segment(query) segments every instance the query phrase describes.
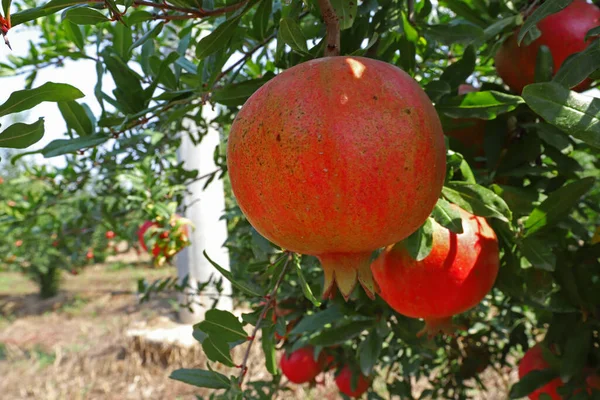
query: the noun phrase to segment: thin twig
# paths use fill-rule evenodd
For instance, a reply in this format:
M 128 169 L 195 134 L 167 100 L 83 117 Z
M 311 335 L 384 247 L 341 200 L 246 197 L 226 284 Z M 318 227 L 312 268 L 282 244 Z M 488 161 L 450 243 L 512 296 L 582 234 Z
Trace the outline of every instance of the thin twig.
M 414 4 L 414 0 L 407 0 L 408 14 L 408 19 L 410 23 L 414 23 L 415 21 Z
M 251 335 L 249 341 L 241 366 L 240 365 L 241 370 L 239 378 L 239 385 L 241 388 L 247 369 L 247 365 L 251 349 L 260 326 L 266 315 L 269 309 L 274 302 L 277 291 L 281 283 L 293 256 L 292 253 L 287 252 L 287 259 L 277 280 L 273 289 L 267 297 L 261 313 L 258 319 Z
M 318 0 L 319 7 L 326 27 L 326 45 L 324 53 L 325 57 L 332 56 L 340 56 L 340 28 L 339 19 L 330 1 L 331 0 Z

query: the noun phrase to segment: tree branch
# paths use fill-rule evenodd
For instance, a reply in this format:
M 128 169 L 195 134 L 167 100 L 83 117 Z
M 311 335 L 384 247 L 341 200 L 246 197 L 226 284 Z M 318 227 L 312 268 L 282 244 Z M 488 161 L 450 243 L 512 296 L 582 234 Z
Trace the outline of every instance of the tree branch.
M 334 56 L 340 56 L 340 28 L 339 19 L 330 1 L 331 0 L 318 0 L 319 7 L 326 27 L 326 47 L 324 53 L 325 57 Z
M 293 255 L 292 253 L 286 251 L 286 256 L 287 258 L 280 274 L 272 291 L 267 295 L 265 304 L 253 330 L 241 366 L 240 365 L 241 370 L 238 383 L 241 388 L 243 380 L 247 370 L 247 364 L 252 346 L 261 323 L 264 319 L 269 309 L 274 302 L 277 291 L 284 277 Z
M 168 11 L 174 11 L 192 15 L 191 19 L 192 18 L 199 18 L 222 15 L 223 14 L 234 11 L 244 6 L 247 2 L 243 1 L 227 6 L 211 10 L 198 9 L 186 8 L 179 7 L 164 3 L 155 3 L 150 1 L 140 0 L 136 0 L 132 3 L 136 6 L 146 6 Z

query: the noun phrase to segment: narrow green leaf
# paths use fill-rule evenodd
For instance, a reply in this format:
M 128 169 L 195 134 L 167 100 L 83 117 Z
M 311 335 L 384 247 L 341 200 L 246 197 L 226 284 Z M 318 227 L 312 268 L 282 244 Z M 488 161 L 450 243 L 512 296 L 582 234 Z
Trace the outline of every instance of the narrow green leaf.
M 274 338 L 275 325 L 270 325 L 270 327 L 262 329 L 261 343 L 265 359 L 265 365 L 268 372 L 273 375 L 277 375 L 278 371 L 275 345 Z
M 262 294 L 256 289 L 244 283 L 239 282 L 235 280 L 231 272 L 226 270 L 220 266 L 215 262 L 207 255 L 206 250 L 204 250 L 203 254 L 212 265 L 229 281 L 237 288 L 248 295 L 258 297 L 262 297 Z
M 41 150 L 41 152 L 45 158 L 50 158 L 78 151 L 87 148 L 94 147 L 107 141 L 110 137 L 98 135 L 90 135 L 73 139 L 59 139 L 51 142 Z
M 459 85 L 464 83 L 467 78 L 472 74 L 475 68 L 476 56 L 476 52 L 474 46 L 470 45 L 464 51 L 461 59 L 453 63 L 446 67 L 440 78 L 441 81 L 445 81 L 449 83 L 452 89 L 456 89 Z
M 585 38 L 583 39 L 586 41 L 590 38 L 600 35 L 600 26 L 599 26 L 589 30 L 586 34 Z
M 31 124 L 20 123 L 16 123 L 10 126 L 0 133 L 0 148 L 14 148 L 21 149 L 26 148 L 39 141 L 44 136 L 44 119 L 40 118 L 35 122 Z
M 8 20 L 10 17 L 10 8 L 12 1 L 13 0 L 2 0 L 2 8 L 4 17 Z
M 535 77 L 535 82 L 546 82 L 551 80 L 554 72 L 553 59 L 551 52 L 548 46 L 544 45 L 539 47 L 536 58 Z
M 544 243 L 536 239 L 530 237 L 524 239 L 521 247 L 521 251 L 524 257 L 532 264 L 534 268 L 550 271 L 554 271 L 556 264 L 556 257 L 553 252 L 551 247 Z
M 543 228 L 549 227 L 568 215 L 573 207 L 580 201 L 581 197 L 587 193 L 594 185 L 595 179 L 591 177 L 587 177 L 571 183 L 553 192 L 537 207 L 533 210 L 525 222 L 525 229 L 526 227 L 525 237 L 537 232 Z
M 600 147 L 600 99 L 573 92 L 554 82 L 527 85 L 523 90 L 522 96 L 531 109 L 551 124 L 576 138 L 581 140 L 594 147 Z
M 207 337 L 202 342 L 202 347 L 204 352 L 206 356 L 210 361 L 217 362 L 221 363 L 229 367 L 235 367 L 230 353 L 230 348 L 227 342 L 217 337 Z
M 272 1 L 268 0 L 262 0 L 257 8 L 252 20 L 252 26 L 254 34 L 261 40 L 265 38 L 267 34 L 268 29 L 272 11 Z
M 0 105 L 0 116 L 2 116 L 27 110 L 32 108 L 43 102 L 50 102 L 69 101 L 84 97 L 83 93 L 71 85 L 48 82 L 37 88 L 18 91 L 12 93 L 4 104 Z
M 68 37 L 79 49 L 83 51 L 85 44 L 83 34 L 79 25 L 75 24 L 69 20 L 64 19 L 62 23 L 65 32 Z
M 287 17 L 280 20 L 279 32 L 281 39 L 295 51 L 301 54 L 307 54 L 308 50 L 305 37 L 298 23 L 292 18 Z
M 94 9 L 85 7 L 78 7 L 67 10 L 65 14 L 65 19 L 79 25 L 94 25 L 100 23 L 110 21 L 105 15 Z
M 214 389 L 229 389 L 231 385 L 230 380 L 224 375 L 217 372 L 198 369 L 179 369 L 171 372 L 170 378 L 176 380 L 199 387 Z
M 526 375 L 510 389 L 509 399 L 519 399 L 542 387 L 557 377 L 557 373 L 549 368 L 544 370 L 533 370 Z
M 433 103 L 437 103 L 442 97 L 451 93 L 452 89 L 449 83 L 445 81 L 439 80 L 435 80 L 430 82 L 426 85 L 425 90 L 427 94 Z
M 523 39 L 528 32 L 539 22 L 549 15 L 556 13 L 562 10 L 568 6 L 574 0 L 546 0 L 543 4 L 536 8 L 534 12 L 529 16 L 523 25 L 520 30 L 517 38 L 519 45 Z
M 144 44 L 145 42 L 158 36 L 162 30 L 165 25 L 165 22 L 161 22 L 155 26 L 149 31 L 139 38 L 133 43 L 129 49 L 129 52 L 133 51 L 136 48 Z
M 211 98 L 215 102 L 228 106 L 235 106 L 244 104 L 247 99 L 257 90 L 273 77 L 275 74 L 269 73 L 261 78 L 249 80 L 225 86 L 225 87 L 215 90 Z
M 294 264 L 301 287 L 305 296 L 315 307 L 320 307 L 321 303 L 314 295 L 308 283 L 304 277 L 302 270 L 300 261 L 300 257 L 294 254 Z
M 93 127 L 92 122 L 88 116 L 84 107 L 75 101 L 69 101 L 67 102 L 59 102 L 58 105 L 60 111 L 66 123 L 68 128 L 73 130 L 80 136 L 85 136 L 93 134 Z
M 343 343 L 358 336 L 363 332 L 372 328 L 373 326 L 373 320 L 368 320 L 366 321 L 351 321 L 339 325 L 334 328 L 324 330 L 319 334 L 313 337 L 310 341 L 310 343 L 316 346 L 331 346 Z
M 12 28 L 23 23 L 31 21 L 41 17 L 51 15 L 65 8 L 82 4 L 88 4 L 89 0 L 52 0 L 41 7 L 29 8 L 11 15 L 11 20 Z
M 522 22 L 522 17 L 519 15 L 515 15 L 513 16 L 507 17 L 497 21 L 484 29 L 484 40 L 486 41 L 490 40 L 499 34 L 507 31 L 511 30 Z
M 452 181 L 443 187 L 442 194 L 446 199 L 467 211 L 475 215 L 486 217 L 494 217 L 506 222 L 509 222 L 512 218 L 512 214 L 504 200 L 489 189 L 478 185 L 469 183 Z
M 580 324 L 575 327 L 567 338 L 564 351 L 564 354 L 560 361 L 560 376 L 562 380 L 567 381 L 569 380 L 583 369 L 586 365 L 587 357 L 592 345 L 592 332 L 589 326 L 590 325 Z
M 571 56 L 563 63 L 554 77 L 553 81 L 569 88 L 575 87 L 589 77 L 594 72 L 600 68 L 600 39 L 596 39 L 591 43 L 582 51 Z
M 223 49 L 225 49 L 229 41 L 233 36 L 239 24 L 240 18 L 239 15 L 222 23 L 213 31 L 208 35 L 199 41 L 196 46 L 196 57 L 201 60 Z
M 440 198 L 437 202 L 432 212 L 432 216 L 437 223 L 455 233 L 459 234 L 463 233 L 462 219 L 458 210 L 454 207 L 447 201 Z
M 495 119 L 498 115 L 512 111 L 520 104 L 524 102 L 520 96 L 511 95 L 494 91 L 480 91 L 476 92 L 471 92 L 466 94 L 445 99 L 435 107 L 437 110 L 442 113 L 453 118 L 476 118 L 488 120 Z
M 358 11 L 358 2 L 355 0 L 331 0 L 331 4 L 335 11 L 338 17 L 341 31 L 343 30 L 351 28 L 356 18 Z
M 232 342 L 247 338 L 247 334 L 238 318 L 228 311 L 212 309 L 206 312 L 204 321 L 194 325 L 194 329 L 199 329 L 206 333 L 211 337 L 219 338 L 227 342 Z
M 427 218 L 423 225 L 416 231 L 400 243 L 409 253 L 411 257 L 417 261 L 421 261 L 427 257 L 432 250 L 433 240 L 433 225 L 430 218 Z
M 361 344 L 358 349 L 359 364 L 361 371 L 365 376 L 369 376 L 373 370 L 374 366 L 378 363 L 379 356 L 381 352 L 383 341 L 377 330 L 373 329 Z
M 340 310 L 338 306 L 333 306 L 321 311 L 319 311 L 313 314 L 304 316 L 298 324 L 294 327 L 290 333 L 293 335 L 301 334 L 308 331 L 314 332 L 322 328 L 331 323 L 344 317 L 344 313 Z
M 441 43 L 451 45 L 449 44 L 461 43 L 466 45 L 475 42 L 483 41 L 485 34 L 482 28 L 469 22 L 462 20 L 455 20 L 449 24 L 445 24 L 426 26 L 425 33 Z

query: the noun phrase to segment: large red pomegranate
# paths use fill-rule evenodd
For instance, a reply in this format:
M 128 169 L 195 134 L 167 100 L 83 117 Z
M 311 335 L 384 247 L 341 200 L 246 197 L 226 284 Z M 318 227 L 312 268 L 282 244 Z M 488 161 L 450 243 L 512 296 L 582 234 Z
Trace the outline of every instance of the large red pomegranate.
M 339 390 L 346 395 L 350 397 L 358 398 L 368 390 L 371 384 L 370 380 L 366 377 L 359 373 L 357 380 L 356 386 L 353 390 L 352 385 L 352 379 L 354 374 L 349 366 L 345 366 L 341 371 L 335 378 L 335 382 Z
M 285 354 L 281 357 L 280 366 L 283 374 L 292 382 L 298 384 L 306 383 L 312 381 L 322 370 L 322 360 L 314 360 L 314 349 L 311 347 L 306 347 L 297 350 L 289 354 Z
M 412 258 L 402 243 L 392 246 L 388 246 L 372 264 L 373 275 L 380 289 L 380 295 L 395 311 L 408 317 L 425 319 L 426 327 L 420 334 L 426 333 L 433 334 L 450 327 L 451 316 L 465 311 L 477 305 L 493 287 L 499 269 L 499 248 L 495 233 L 484 218 L 475 216 L 453 205 L 459 212 L 462 219 L 463 233 L 455 234 L 433 221 L 433 241 L 431 253 L 424 259 L 419 262 Z
M 556 72 L 568 56 L 584 50 L 588 44 L 584 40 L 587 32 L 591 29 L 600 25 L 600 8 L 583 0 L 575 0 L 562 11 L 548 16 L 538 23 L 537 26 L 541 32 L 541 36 L 526 47 L 522 41 L 521 46 L 517 44 L 517 31 L 505 41 L 495 56 L 495 63 L 498 74 L 502 79 L 514 92 L 521 93 L 523 87 L 534 82 L 535 78 L 535 67 L 538 50 L 543 45 L 548 46 L 553 58 L 554 72 Z M 574 87 L 574 90 L 581 91 L 589 88 L 591 82 L 587 80 Z
M 374 285 L 369 268 L 370 254 L 377 248 L 397 242 L 408 236 L 424 222 L 438 199 L 445 175 L 445 149 L 442 128 L 436 112 L 426 94 L 410 76 L 393 65 L 363 57 L 329 57 L 309 61 L 284 71 L 253 94 L 238 114 L 230 131 L 228 147 L 228 165 L 233 191 L 241 209 L 257 231 L 276 244 L 288 250 L 318 256 L 324 269 L 326 295 L 336 281 L 345 299 L 349 297 L 358 279 L 369 295 L 373 297 Z

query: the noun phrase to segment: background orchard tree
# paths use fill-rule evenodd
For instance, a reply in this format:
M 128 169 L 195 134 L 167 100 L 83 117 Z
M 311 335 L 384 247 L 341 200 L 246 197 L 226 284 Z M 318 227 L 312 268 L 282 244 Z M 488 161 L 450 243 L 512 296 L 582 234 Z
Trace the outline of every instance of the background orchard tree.
M 367 389 L 369 398 L 412 397 L 416 380 L 430 379 L 420 398 L 467 398 L 486 388 L 478 376 L 485 368 L 510 369 L 536 342 L 509 397 L 519 399 L 537 390 L 548 398 L 595 398 L 600 360 L 598 328 L 600 245 L 593 235 L 599 224 L 600 100 L 577 91 L 597 86 L 599 65 L 598 8 L 585 0 L 507 1 L 465 0 L 285 1 L 258 0 L 240 1 L 49 1 L 3 1 L 2 33 L 8 40 L 24 24 L 38 27 L 41 36 L 25 57 L 9 57 L 10 63 L 0 65 L 0 75 L 27 74 L 27 88 L 1 97 L 0 119 L 47 101 L 56 102 L 69 128 L 64 137 L 35 152 L 50 157 L 69 154 L 64 184 L 75 187 L 69 201 L 83 200 L 82 221 L 103 214 L 107 227 L 121 237 L 131 239 L 142 220 L 170 220 L 189 181 L 225 179 L 227 195 L 228 248 L 232 255 L 232 273 L 214 265 L 232 284 L 238 301 L 252 304 L 253 312 L 243 314 L 241 320 L 229 312 L 211 309 L 193 331 L 210 362 L 204 369 L 175 370 L 173 378 L 210 390 L 209 398 L 271 398 L 290 387 L 279 371 L 276 350 L 283 347 L 292 369 L 311 372 L 288 380 L 313 384 L 319 371 L 334 370 L 340 391 L 354 396 Z M 316 257 L 295 255 L 274 245 L 252 228 L 232 196 L 223 146 L 214 149 L 218 170 L 204 177 L 183 168 L 174 155 L 183 134 L 199 142 L 209 126 L 218 128 L 225 142 L 240 107 L 260 87 L 289 68 L 312 59 L 333 55 L 367 57 L 399 66 L 423 88 L 436 108 L 446 136 L 446 175 L 440 198 L 424 225 L 401 243 L 411 258 L 423 260 L 432 252 L 432 221 L 455 233 L 465 225 L 450 203 L 487 220 L 498 239 L 500 266 L 494 289 L 476 307 L 454 317 L 455 335 L 417 336 L 425 324 L 394 311 L 378 296 L 373 300 L 358 288 L 345 299 L 334 290 L 329 298 L 319 299 L 324 287 L 323 272 Z M 67 61 L 93 60 L 97 82 L 92 100 L 100 105 L 101 113 L 95 116 L 81 99 L 82 93 L 70 85 L 36 82 L 38 69 L 58 66 Z M 2 126 L 0 146 L 27 149 L 45 134 L 42 119 L 33 123 Z M 244 382 L 250 348 L 260 339 L 269 379 Z M 50 205 L 40 199 L 37 206 L 23 206 L 23 219 Z M 216 107 L 218 116 L 210 122 L 201 118 L 200 107 Z M 186 132 L 183 121 L 192 119 L 200 131 Z M 109 93 L 104 86 L 104 76 L 112 79 L 116 88 Z M 17 210 L 2 222 L 16 223 Z M 230 350 L 237 346 L 243 347 L 241 359 Z M 11 231 L 5 246 L 18 240 Z M 27 160 L 27 153 L 20 153 L 15 162 Z

